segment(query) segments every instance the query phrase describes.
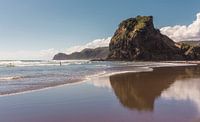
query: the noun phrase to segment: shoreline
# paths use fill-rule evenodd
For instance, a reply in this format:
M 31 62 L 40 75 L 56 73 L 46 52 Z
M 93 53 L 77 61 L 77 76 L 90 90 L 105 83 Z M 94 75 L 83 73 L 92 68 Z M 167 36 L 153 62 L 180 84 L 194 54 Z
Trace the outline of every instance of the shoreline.
M 49 89 L 62 87 L 64 86 L 75 85 L 83 83 L 93 79 L 95 77 L 107 77 L 116 75 L 121 74 L 134 73 L 147 72 L 151 72 L 155 69 L 157 68 L 174 67 L 186 67 L 195 66 L 199 66 L 199 64 L 183 63 L 182 63 L 175 61 L 176 62 L 172 61 L 174 62 L 156 62 L 159 63 L 165 63 L 169 65 L 163 66 L 147 67 L 140 67 L 145 69 L 146 70 L 138 71 L 133 71 L 135 70 L 129 71 L 123 71 L 113 72 L 106 74 L 107 73 L 106 71 L 102 73 L 97 74 L 95 75 L 87 76 L 84 78 L 76 81 L 65 83 L 61 83 L 59 84 L 46 86 L 39 88 L 24 90 L 11 93 L 7 93 L 0 95 L 0 99 L 2 97 L 13 96 L 23 94 L 35 92 L 40 91 L 47 90 Z
M 196 60 L 198 61 L 165 61 L 163 62 L 170 63 L 176 63 L 189 64 L 193 64 L 200 65 L 200 61 Z
M 12 93 L 0 95 L 0 99 L 2 97 L 12 96 L 24 94 L 29 93 L 40 91 L 48 90 L 49 89 L 62 87 L 66 85 L 68 86 L 69 85 L 75 85 L 80 84 L 86 82 L 86 80 L 81 80 L 79 81 L 78 81 L 70 83 L 61 84 L 53 86 L 45 87 L 37 89 L 23 91 L 21 92 Z

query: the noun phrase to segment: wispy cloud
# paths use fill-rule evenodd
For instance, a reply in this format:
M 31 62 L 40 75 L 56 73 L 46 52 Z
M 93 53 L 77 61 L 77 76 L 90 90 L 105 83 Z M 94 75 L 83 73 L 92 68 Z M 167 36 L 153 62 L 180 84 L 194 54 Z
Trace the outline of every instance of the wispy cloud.
M 111 37 L 107 37 L 109 38 L 97 39 L 92 41 L 84 45 L 80 45 L 71 47 L 65 50 L 65 53 L 69 54 L 75 52 L 79 52 L 83 50 L 84 49 L 88 48 L 93 49 L 99 47 L 104 47 L 108 46 L 111 39 Z
M 42 60 L 51 60 L 55 54 L 57 54 L 59 52 L 63 52 L 67 54 L 69 54 L 75 52 L 79 52 L 83 50 L 84 49 L 89 48 L 93 49 L 99 47 L 103 47 L 108 46 L 111 39 L 111 37 L 107 37 L 109 38 L 99 39 L 97 39 L 90 42 L 84 45 L 80 45 L 71 47 L 65 50 L 60 51 L 56 49 L 52 48 L 44 50 L 34 51 L 25 50 L 15 51 L 0 51 L 0 60 L 27 60 L 31 59 Z
M 180 25 L 170 26 L 164 27 L 160 29 L 162 31 L 160 32 L 168 36 L 175 41 L 179 41 L 194 40 L 200 40 L 200 13 L 197 13 L 196 17 L 197 17 L 195 21 L 191 22 L 193 23 L 189 25 Z

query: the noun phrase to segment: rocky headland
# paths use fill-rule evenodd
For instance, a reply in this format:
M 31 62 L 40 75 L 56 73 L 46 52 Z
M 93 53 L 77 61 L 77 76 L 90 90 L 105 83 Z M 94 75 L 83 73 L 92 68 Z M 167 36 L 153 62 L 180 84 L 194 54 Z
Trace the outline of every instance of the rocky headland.
M 136 16 L 138 17 L 126 19 L 120 23 L 118 28 L 114 34 L 110 42 L 109 47 L 98 48 L 94 49 L 85 49 L 80 52 L 76 52 L 69 55 L 62 53 L 55 55 L 53 59 L 56 60 L 65 60 L 78 59 L 103 60 L 109 60 L 113 61 L 117 60 L 122 61 L 166 61 L 195 60 L 200 60 L 200 43 L 196 41 L 188 41 L 176 42 L 171 39 L 165 35 L 161 34 L 159 29 L 155 29 L 153 22 L 153 16 Z
M 200 47 L 184 43 L 177 43 L 172 40 L 168 37 L 167 36 L 160 33 L 159 29 L 154 28 L 153 20 L 153 16 L 137 16 L 136 18 L 132 18 L 122 21 L 119 26 L 111 40 L 109 47 L 110 52 L 107 59 L 110 60 L 126 60 L 131 61 L 135 60 L 150 61 L 158 61 L 177 60 L 196 60 L 200 59 Z

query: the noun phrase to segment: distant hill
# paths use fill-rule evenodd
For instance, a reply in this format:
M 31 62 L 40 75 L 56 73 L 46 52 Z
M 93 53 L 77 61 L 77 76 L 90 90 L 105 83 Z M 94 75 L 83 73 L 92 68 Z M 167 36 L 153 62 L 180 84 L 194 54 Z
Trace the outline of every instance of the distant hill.
M 109 48 L 107 47 L 98 47 L 100 48 L 90 49 L 85 49 L 80 52 L 75 52 L 71 54 L 68 55 L 64 53 L 60 53 L 56 54 L 53 58 L 53 60 L 72 60 L 83 59 L 87 60 L 96 59 L 104 59 L 108 56 L 109 52 Z

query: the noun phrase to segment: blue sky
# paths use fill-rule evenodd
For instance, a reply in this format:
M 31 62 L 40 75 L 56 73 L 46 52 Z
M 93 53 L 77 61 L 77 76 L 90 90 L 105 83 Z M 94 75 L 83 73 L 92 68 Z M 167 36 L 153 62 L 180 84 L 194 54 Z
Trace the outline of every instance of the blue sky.
M 187 25 L 194 21 L 196 17 L 195 15 L 200 11 L 200 0 L 117 0 L 54 0 L 0 0 L 0 52 L 4 52 L 27 51 L 35 51 L 49 49 L 53 48 L 59 50 L 63 50 L 70 47 L 77 45 L 81 45 L 89 42 L 95 39 L 108 37 L 112 36 L 118 25 L 122 20 L 128 18 L 133 17 L 137 15 L 154 15 L 154 20 L 155 26 L 159 28 L 166 26 L 171 26 L 179 24 L 182 25 Z

